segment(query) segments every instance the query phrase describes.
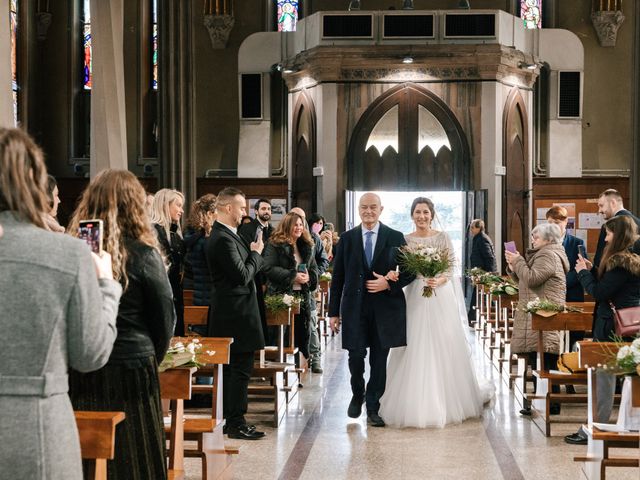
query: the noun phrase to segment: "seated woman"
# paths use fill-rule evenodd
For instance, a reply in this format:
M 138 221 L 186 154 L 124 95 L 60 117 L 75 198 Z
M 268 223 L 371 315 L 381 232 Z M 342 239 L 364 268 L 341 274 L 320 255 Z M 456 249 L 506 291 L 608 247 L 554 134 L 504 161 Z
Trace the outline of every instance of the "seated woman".
M 145 191 L 133 173 L 122 170 L 104 170 L 96 176 L 84 192 L 70 223 L 70 232 L 76 232 L 80 220 L 90 218 L 102 219 L 104 223 L 104 247 L 112 255 L 114 276 L 124 288 L 117 316 L 117 338 L 106 366 L 95 372 L 87 374 L 72 371 L 70 375 L 70 392 L 74 409 L 96 411 L 125 411 L 126 419 L 116 430 L 114 459 L 108 462 L 108 478 L 113 479 L 166 479 L 165 439 L 157 365 L 164 359 L 175 324 L 176 319 L 171 288 L 163 261 L 157 246 L 157 241 L 145 208 Z
M 5 379 L 0 390 L 0 453 L 1 477 L 9 479 L 82 479 L 81 455 L 77 427 L 68 393 L 67 371 L 70 367 L 79 371 L 99 370 L 107 361 L 116 338 L 116 316 L 122 288 L 113 278 L 110 256 L 92 254 L 85 242 L 47 230 L 45 217 L 51 210 L 47 192 L 47 176 L 42 151 L 23 130 L 0 128 L 0 275 L 0 327 L 4 333 L 3 360 L 0 364 L 0 378 Z
M 301 313 L 295 316 L 294 325 L 295 343 L 302 355 L 307 359 L 309 358 L 309 338 L 308 325 L 310 320 L 311 302 L 315 301 L 310 292 L 316 289 L 318 280 L 318 273 L 314 256 L 314 242 L 309 233 L 305 228 L 304 221 L 300 215 L 290 212 L 284 217 L 271 235 L 263 254 L 265 264 L 264 271 L 267 278 L 267 294 L 290 294 L 302 296 Z
M 638 239 L 636 225 L 630 216 L 613 216 L 605 224 L 606 244 L 601 261 L 595 275 L 590 271 L 591 264 L 580 256 L 576 264 L 579 279 L 586 292 L 593 296 L 597 302 L 597 306 L 593 331 L 593 340 L 601 342 L 612 341 L 614 332 L 614 320 L 610 302 L 617 308 L 626 308 L 640 305 L 640 256 L 631 250 Z M 612 411 L 615 386 L 615 376 L 603 371 L 597 371 L 596 413 L 592 421 L 603 423 L 608 423 Z M 565 441 L 572 444 L 587 444 L 587 434 L 581 427 L 576 433 L 566 436 Z
M 513 332 L 511 339 L 511 353 L 527 354 L 531 365 L 535 364 L 538 336 L 537 332 L 531 329 L 531 315 L 524 311 L 527 303 L 536 298 L 545 299 L 561 305 L 565 305 L 566 285 L 566 273 L 569 269 L 569 263 L 561 242 L 561 231 L 557 225 L 547 223 L 536 226 L 531 232 L 532 246 L 523 257 L 517 252 L 504 251 L 511 276 L 519 283 L 519 304 L 514 316 Z M 545 331 L 543 335 L 544 349 L 543 369 L 556 365 L 560 351 L 560 331 Z M 519 412 L 524 415 L 531 415 L 530 404 L 526 399 L 524 408 Z M 560 412 L 560 404 L 552 404 L 550 410 L 553 415 Z M 559 391 L 558 386 L 554 386 L 554 392 Z

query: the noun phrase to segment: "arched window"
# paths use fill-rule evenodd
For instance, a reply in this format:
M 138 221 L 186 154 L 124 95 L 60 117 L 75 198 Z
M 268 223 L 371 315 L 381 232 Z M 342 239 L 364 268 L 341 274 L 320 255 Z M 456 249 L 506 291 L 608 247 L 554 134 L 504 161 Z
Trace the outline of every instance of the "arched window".
M 295 32 L 298 19 L 299 4 L 299 0 L 276 0 L 277 4 L 277 23 L 279 32 Z
M 408 83 L 393 88 L 374 101 L 361 117 L 352 134 L 348 155 L 348 174 L 347 189 L 352 190 L 392 190 L 403 191 L 444 190 L 466 190 L 470 187 L 471 170 L 468 144 L 461 126 L 448 106 L 434 94 L 415 84 Z

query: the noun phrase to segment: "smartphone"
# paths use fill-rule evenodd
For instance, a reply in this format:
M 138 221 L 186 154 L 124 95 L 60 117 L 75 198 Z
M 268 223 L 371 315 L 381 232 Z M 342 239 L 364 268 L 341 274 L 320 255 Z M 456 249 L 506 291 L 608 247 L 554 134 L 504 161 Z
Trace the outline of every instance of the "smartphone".
M 516 253 L 517 250 L 516 245 L 514 241 L 508 241 L 510 242 L 505 242 L 504 245 L 505 250 L 512 253 Z
M 587 258 L 587 254 L 586 249 L 584 245 L 578 245 L 579 254 L 584 258 L 586 259 Z
M 261 239 L 263 235 L 263 231 L 262 228 L 258 228 L 256 231 L 255 237 L 254 241 L 257 242 Z
M 103 247 L 103 221 L 99 219 L 92 219 L 90 220 L 82 220 L 79 222 L 78 235 L 79 238 L 85 240 L 95 254 L 99 254 Z
M 307 267 L 305 263 L 302 263 L 297 266 L 297 272 L 306 273 L 307 271 Z

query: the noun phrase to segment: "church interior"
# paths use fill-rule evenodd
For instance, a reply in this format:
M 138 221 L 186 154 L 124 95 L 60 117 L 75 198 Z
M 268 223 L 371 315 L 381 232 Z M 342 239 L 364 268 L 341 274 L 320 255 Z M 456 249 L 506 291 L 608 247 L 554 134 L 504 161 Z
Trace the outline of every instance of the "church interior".
M 615 188 L 625 208 L 640 216 L 640 1 L 625 0 L 5 0 L 9 21 L 0 26 L 5 94 L 0 103 L 3 125 L 24 129 L 43 150 L 48 173 L 56 178 L 61 202 L 57 219 L 66 227 L 83 191 L 98 172 L 110 168 L 132 171 L 150 195 L 165 187 L 183 192 L 185 213 L 196 199 L 232 186 L 244 192 L 250 217 L 257 199 L 270 198 L 274 226 L 293 206 L 322 216 L 340 234 L 359 225 L 358 204 L 365 192 L 378 192 L 384 207 L 382 222 L 408 234 L 413 227 L 408 209 L 414 196 L 431 197 L 459 258 L 458 277 L 471 267 L 470 221 L 481 218 L 494 245 L 498 274 L 506 274 L 508 261 L 502 245 L 513 240 L 519 253 L 528 250 L 532 229 L 547 222 L 548 209 L 561 205 L 568 213 L 567 232 L 583 241 L 588 258 L 595 256 L 602 222 L 598 202 L 602 192 Z M 465 333 L 476 374 L 493 382 L 496 392 L 479 417 L 442 428 L 372 428 L 365 417 L 347 418 L 350 395 L 347 353 L 329 327 L 328 299 L 331 289 L 321 285 L 316 295 L 323 374 L 314 374 L 292 347 L 270 346 L 258 354 L 249 389 L 249 419 L 267 434 L 255 443 L 225 438 L 222 432 L 222 363 L 208 369 L 214 386 L 192 382 L 190 371 L 184 396 L 176 393 L 185 380 L 167 375 L 160 383 L 166 391 L 168 465 L 170 478 L 400 479 L 640 479 L 638 431 L 589 437 L 588 446 L 567 444 L 563 439 L 591 419 L 591 372 L 566 374 L 577 379 L 573 397 L 557 377 L 538 377 L 538 394 L 530 391 L 534 372 L 508 348 L 515 303 L 476 284 L 476 292 L 465 278 L 467 301 L 475 294 L 477 317 Z M 213 408 L 189 403 L 196 393 L 213 399 Z M 563 405 L 559 416 L 549 413 L 549 394 Z M 634 408 L 640 413 L 640 382 L 634 381 Z M 528 397 L 533 403 L 533 415 L 519 414 Z M 613 412 L 621 412 L 619 391 Z M 215 346 L 221 355 L 230 345 Z

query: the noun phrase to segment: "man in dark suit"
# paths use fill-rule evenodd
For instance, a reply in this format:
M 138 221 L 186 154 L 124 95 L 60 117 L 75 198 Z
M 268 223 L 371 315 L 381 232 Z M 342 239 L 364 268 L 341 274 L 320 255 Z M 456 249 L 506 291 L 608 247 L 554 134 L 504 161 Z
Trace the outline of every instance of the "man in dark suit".
M 236 232 L 246 211 L 246 201 L 242 192 L 234 188 L 226 188 L 218 194 L 216 207 L 217 219 L 213 226 L 206 248 L 206 254 L 213 281 L 208 331 L 210 337 L 233 337 L 229 365 L 225 365 L 223 371 L 223 409 L 226 422 L 226 430 L 230 438 L 253 440 L 264 437 L 264 432 L 256 431 L 255 427 L 246 423 L 244 416 L 247 410 L 248 385 L 254 362 L 254 351 L 264 348 L 264 339 L 255 288 L 254 278 L 261 269 L 263 264 L 262 252 L 264 245 L 260 234 L 254 242 L 247 243 Z
M 272 214 L 271 209 L 271 202 L 263 197 L 255 202 L 254 206 L 255 216 L 251 221 L 238 227 L 238 232 L 246 241 L 250 243 L 256 240 L 256 234 L 259 229 L 262 230 L 263 240 L 264 245 L 268 243 L 269 237 L 273 230 L 273 228 L 269 222 Z
M 238 227 L 238 234 L 248 243 L 254 242 L 257 238 L 257 233 L 261 230 L 263 243 L 266 245 L 273 230 L 273 228 L 269 222 L 271 218 L 271 204 L 268 199 L 262 198 L 256 201 L 254 205 L 255 217 L 248 223 L 243 224 Z M 269 327 L 266 322 L 266 309 L 264 301 L 264 293 L 266 282 L 266 277 L 263 272 L 259 272 L 255 277 L 256 294 L 265 341 L 267 345 L 274 345 L 276 342 L 278 327 Z
M 485 224 L 483 220 L 479 219 L 475 219 L 471 221 L 469 229 L 471 234 L 473 235 L 470 259 L 470 268 L 480 268 L 487 272 L 497 272 L 497 266 L 493 243 L 490 238 L 485 232 Z M 468 311 L 468 317 L 469 325 L 476 320 L 476 313 L 475 309 L 476 303 L 476 287 L 472 289 L 471 301 Z
M 336 249 L 332 278 L 329 311 L 331 328 L 336 332 L 343 321 L 342 347 L 349 351 L 349 366 L 351 377 L 352 398 L 348 410 L 348 415 L 353 418 L 359 418 L 365 399 L 369 424 L 381 427 L 386 425 L 378 414 L 379 401 L 385 391 L 387 356 L 391 347 L 406 346 L 406 304 L 402 288 L 410 283 L 414 277 L 402 272 L 397 282 L 389 282 L 386 277 L 387 273 L 397 268 L 398 249 L 406 244 L 403 234 L 382 224 L 378 220 L 383 208 L 379 196 L 367 192 L 359 201 L 359 214 L 363 224 L 341 235 Z M 365 390 L 364 373 L 366 348 L 370 349 L 370 378 Z

